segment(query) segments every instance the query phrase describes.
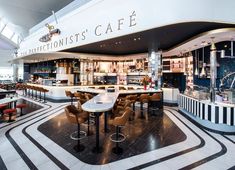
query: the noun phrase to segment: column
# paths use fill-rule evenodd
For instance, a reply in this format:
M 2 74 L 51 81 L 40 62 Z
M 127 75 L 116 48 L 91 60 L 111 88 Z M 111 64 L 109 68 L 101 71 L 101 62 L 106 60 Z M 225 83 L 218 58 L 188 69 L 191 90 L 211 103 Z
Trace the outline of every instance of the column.
M 18 64 L 13 64 L 13 80 L 14 82 L 18 82 L 19 72 Z
M 216 48 L 214 43 L 213 42 L 211 46 L 210 59 L 210 101 L 214 103 L 215 101 L 215 90 L 216 86 L 217 70 L 217 65 L 216 52 Z
M 155 84 L 155 88 L 158 89 L 160 89 L 162 85 L 162 53 L 161 51 L 157 51 L 157 53 L 155 50 L 151 50 L 153 51 L 150 51 L 148 58 L 149 58 L 149 72 L 151 73 L 150 77 L 151 75 L 152 80 L 154 80 Z

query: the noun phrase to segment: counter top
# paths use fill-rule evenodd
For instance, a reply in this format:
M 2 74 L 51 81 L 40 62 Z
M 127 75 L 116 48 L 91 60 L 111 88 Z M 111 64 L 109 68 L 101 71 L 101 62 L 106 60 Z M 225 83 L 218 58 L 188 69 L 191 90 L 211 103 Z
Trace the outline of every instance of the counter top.
M 114 87 L 116 92 L 119 94 L 130 94 L 147 93 L 162 92 L 161 90 L 157 90 L 153 89 L 143 90 L 143 86 L 134 85 L 102 85 L 96 86 L 98 85 L 86 86 L 79 86 L 81 85 L 75 86 L 51 86 L 36 84 L 27 83 L 28 85 L 45 88 L 46 89 L 48 90 L 48 93 L 44 94 L 46 95 L 46 98 L 48 98 L 52 100 L 67 100 L 68 98 L 65 94 L 65 90 L 71 91 L 72 92 L 76 92 L 78 91 L 91 93 L 98 94 L 105 93 L 107 89 L 111 88 L 109 87 Z M 132 87 L 135 89 L 133 90 L 119 90 L 119 86 L 127 88 L 128 87 Z M 98 87 L 103 87 L 106 89 L 98 89 Z M 93 87 L 94 88 L 89 88 L 89 87 Z
M 145 93 L 149 93 L 162 92 L 162 90 L 157 90 L 152 88 L 150 89 L 145 90 L 143 89 L 126 90 L 120 90 L 117 88 L 115 88 L 115 92 L 118 94 L 134 94 Z M 77 88 L 74 88 L 72 92 L 78 91 L 83 92 L 94 93 L 98 94 L 103 93 L 107 93 L 105 89 L 95 89 L 87 87 L 81 87 Z
M 4 104 L 16 101 L 21 98 L 17 97 L 11 97 L 13 98 L 8 98 L 0 99 L 0 104 Z
M 82 109 L 88 112 L 103 112 L 108 111 L 112 109 L 118 97 L 118 93 L 101 93 L 93 97 L 93 98 L 82 105 Z
M 215 103 L 210 102 L 210 100 L 200 100 L 192 96 L 185 94 L 180 94 L 186 96 L 187 96 L 187 97 L 192 99 L 195 100 L 199 101 L 205 104 L 211 104 L 220 106 L 225 107 L 235 107 L 235 104 L 231 103 L 223 102 L 219 102 L 215 101 Z

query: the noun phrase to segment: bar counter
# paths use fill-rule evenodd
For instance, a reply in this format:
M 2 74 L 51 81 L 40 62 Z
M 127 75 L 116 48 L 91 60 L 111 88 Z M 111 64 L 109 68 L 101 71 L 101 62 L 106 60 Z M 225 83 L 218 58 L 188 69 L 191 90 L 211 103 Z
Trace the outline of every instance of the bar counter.
M 178 99 L 179 110 L 201 125 L 209 129 L 217 131 L 224 133 L 235 133 L 235 112 L 234 114 L 235 108 L 235 104 L 225 103 L 221 102 L 217 102 L 213 103 L 208 100 L 199 100 L 187 95 L 183 94 L 179 94 L 179 101 Z
M 74 92 L 78 91 L 92 93 L 97 94 L 101 93 L 105 93 L 108 88 L 112 86 L 113 87 L 116 89 L 114 90 L 120 94 L 130 94 L 145 93 L 149 93 L 162 92 L 162 90 L 149 89 L 145 90 L 144 90 L 142 86 L 134 85 L 99 85 L 81 86 L 51 86 L 35 84 L 27 83 L 27 85 L 45 88 L 46 89 L 49 91 L 46 95 L 46 98 L 53 100 L 67 100 L 68 98 L 65 94 L 65 90 L 70 90 L 68 91 Z M 119 88 L 119 86 L 125 87 L 126 89 L 129 87 L 133 87 L 133 90 L 118 90 Z M 97 89 L 100 87 L 104 87 L 106 89 Z M 142 89 L 139 89 L 140 88 Z

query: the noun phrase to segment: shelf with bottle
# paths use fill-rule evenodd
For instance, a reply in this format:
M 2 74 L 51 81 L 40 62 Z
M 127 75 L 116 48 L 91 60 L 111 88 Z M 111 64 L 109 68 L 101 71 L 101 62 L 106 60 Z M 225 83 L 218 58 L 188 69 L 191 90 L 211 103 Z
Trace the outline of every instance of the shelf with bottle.
M 37 69 L 36 67 L 33 73 L 34 74 L 55 74 L 56 72 L 56 68 L 54 67 L 38 67 Z

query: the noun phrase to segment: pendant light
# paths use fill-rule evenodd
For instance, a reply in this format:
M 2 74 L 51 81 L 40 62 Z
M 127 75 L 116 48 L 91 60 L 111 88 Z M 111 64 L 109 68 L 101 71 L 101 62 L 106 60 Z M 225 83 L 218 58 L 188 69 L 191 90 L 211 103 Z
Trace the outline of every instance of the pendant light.
M 197 54 L 197 50 L 195 50 L 195 54 L 196 62 L 195 68 L 196 66 L 194 74 L 196 76 L 198 76 L 198 71 L 197 64 L 198 66 L 197 59 L 198 61 Z
M 206 76 L 205 69 L 206 63 L 204 63 L 204 45 L 203 48 L 203 64 L 202 69 L 200 75 L 200 77 L 205 77 Z

